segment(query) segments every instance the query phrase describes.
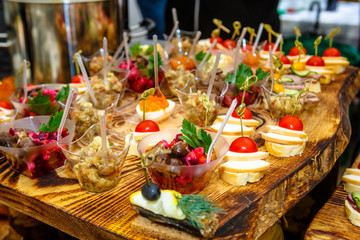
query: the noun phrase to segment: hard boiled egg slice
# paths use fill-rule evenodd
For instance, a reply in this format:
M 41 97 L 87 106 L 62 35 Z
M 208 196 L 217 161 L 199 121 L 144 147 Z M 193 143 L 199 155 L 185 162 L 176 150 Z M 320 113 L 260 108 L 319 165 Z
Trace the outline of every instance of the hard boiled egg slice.
M 169 106 L 165 109 L 153 112 L 146 112 L 145 115 L 145 119 L 147 120 L 151 120 L 157 122 L 159 122 L 165 120 L 171 116 L 174 110 L 175 106 L 175 102 L 171 101 L 172 100 L 167 100 L 169 104 Z M 140 106 L 138 105 L 137 105 L 136 110 L 137 113 L 140 118 L 144 117 L 143 116 L 143 111 L 140 110 Z

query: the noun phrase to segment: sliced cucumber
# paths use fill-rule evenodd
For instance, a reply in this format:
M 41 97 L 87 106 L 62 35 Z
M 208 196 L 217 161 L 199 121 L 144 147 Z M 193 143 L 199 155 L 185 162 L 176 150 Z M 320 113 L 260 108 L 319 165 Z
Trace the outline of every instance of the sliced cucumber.
M 293 96 L 299 93 L 301 91 L 296 89 L 291 89 L 285 88 L 284 90 L 284 94 L 289 96 Z
M 354 201 L 360 210 L 360 192 L 352 192 L 352 197 Z
M 281 79 L 282 82 L 294 82 L 294 80 L 290 77 L 286 76 L 282 76 Z
M 298 76 L 303 77 L 308 76 L 306 75 L 310 74 L 311 71 L 309 70 L 298 71 L 296 70 L 291 66 L 290 68 L 292 72 Z

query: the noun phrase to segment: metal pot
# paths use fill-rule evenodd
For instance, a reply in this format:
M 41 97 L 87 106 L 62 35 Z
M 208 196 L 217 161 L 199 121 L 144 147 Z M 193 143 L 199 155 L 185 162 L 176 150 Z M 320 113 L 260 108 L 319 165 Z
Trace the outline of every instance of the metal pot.
M 109 50 L 115 50 L 122 40 L 122 34 L 128 27 L 128 17 L 127 0 L 4 0 L 5 20 L 7 25 L 8 39 L 12 56 L 13 67 L 14 73 L 19 72 L 21 67 L 21 61 L 25 58 L 31 62 L 31 68 L 32 76 L 30 82 L 37 84 L 50 82 L 63 83 L 70 82 L 72 77 L 76 74 L 76 70 L 73 60 L 73 56 L 77 51 L 82 50 L 85 56 L 89 56 L 102 47 L 102 41 L 103 37 L 107 37 Z

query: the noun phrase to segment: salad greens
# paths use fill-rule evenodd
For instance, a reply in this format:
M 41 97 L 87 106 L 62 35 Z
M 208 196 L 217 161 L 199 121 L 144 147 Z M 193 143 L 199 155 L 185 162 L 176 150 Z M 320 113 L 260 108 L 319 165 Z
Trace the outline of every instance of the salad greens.
M 55 99 L 58 101 L 62 101 L 66 100 L 70 91 L 70 87 L 68 83 L 66 87 L 62 87 L 60 91 L 56 94 Z
M 51 115 L 49 119 L 48 124 L 44 123 L 41 126 L 38 131 L 38 132 L 42 131 L 47 132 L 55 132 L 59 127 L 63 114 L 63 110 L 60 111 L 55 113 Z
M 236 86 L 241 86 L 246 80 L 248 78 L 254 75 L 251 69 L 251 68 L 242 63 L 241 63 L 238 68 L 237 74 L 236 75 L 235 82 Z M 258 68 L 256 71 L 255 75 L 256 75 L 258 81 L 259 81 L 269 76 L 269 74 L 261 69 L 262 68 Z M 231 83 L 234 75 L 233 73 L 227 73 L 225 81 Z M 253 78 L 249 80 L 249 83 L 252 83 L 256 81 L 255 78 Z
M 200 52 L 195 55 L 195 60 L 200 62 L 201 61 L 202 61 L 206 54 L 206 52 L 204 52 L 201 50 Z M 210 53 L 206 60 L 206 62 L 209 61 L 210 57 L 211 59 L 211 55 Z
M 200 128 L 197 132 L 196 126 L 192 123 L 185 119 L 183 119 L 182 124 L 182 129 L 181 131 L 183 135 L 179 136 L 180 139 L 185 141 L 186 142 L 193 148 L 203 147 L 205 152 L 206 153 L 207 153 L 212 142 L 212 138 L 210 134 L 208 134 L 205 130 L 201 129 Z

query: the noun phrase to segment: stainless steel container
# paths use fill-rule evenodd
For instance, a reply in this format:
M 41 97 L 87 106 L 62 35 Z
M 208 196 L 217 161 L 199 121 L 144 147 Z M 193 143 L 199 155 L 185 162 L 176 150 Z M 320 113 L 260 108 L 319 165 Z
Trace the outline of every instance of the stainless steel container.
M 70 82 L 72 77 L 76 74 L 75 66 L 72 61 L 74 55 L 78 50 L 82 50 L 84 55 L 90 56 L 102 47 L 102 40 L 105 35 L 107 37 L 109 49 L 115 49 L 122 40 L 122 34 L 127 25 L 127 0 L 4 0 L 5 18 L 7 26 L 8 38 L 14 71 L 15 73 L 20 71 L 22 58 L 31 61 L 31 82 L 36 84 L 49 82 L 64 83 Z

